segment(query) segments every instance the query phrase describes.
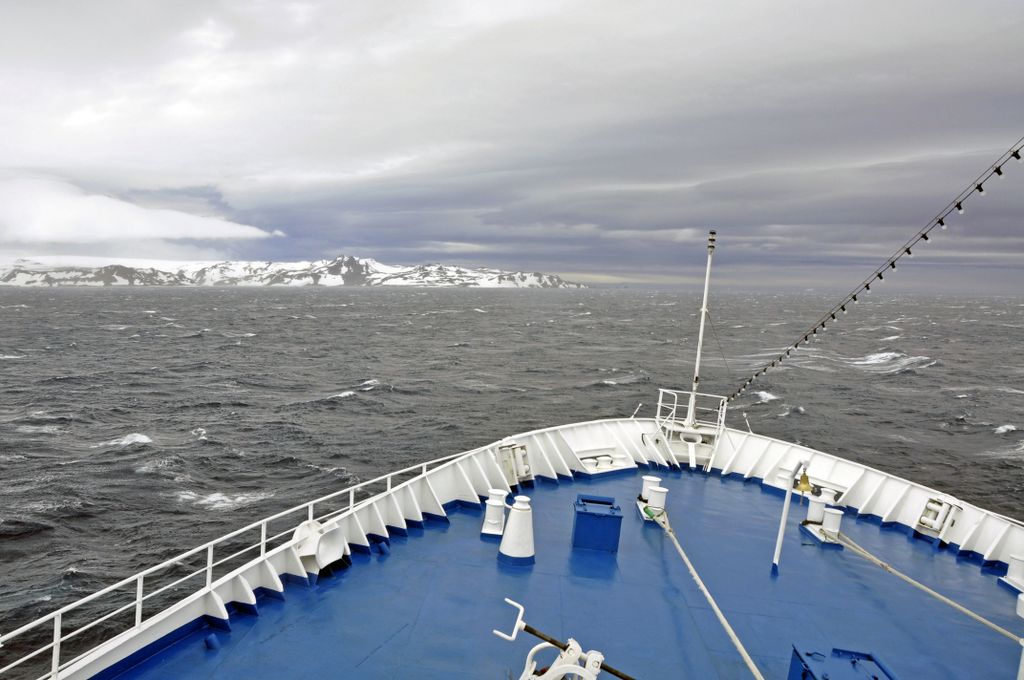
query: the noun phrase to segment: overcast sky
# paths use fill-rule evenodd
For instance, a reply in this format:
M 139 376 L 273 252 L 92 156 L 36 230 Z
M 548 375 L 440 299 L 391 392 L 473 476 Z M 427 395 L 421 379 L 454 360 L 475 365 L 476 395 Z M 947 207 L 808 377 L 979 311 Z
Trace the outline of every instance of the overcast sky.
M 722 283 L 745 286 L 852 287 L 1024 133 L 1024 4 L 1020 0 L 887 2 L 482 2 L 174 2 L 34 0 L 0 5 L 0 252 L 7 256 L 64 255 L 182 259 L 319 259 L 346 253 L 398 264 L 445 262 L 553 272 L 587 282 L 690 283 L 702 275 L 706 229 L 720 230 L 716 275 Z M 894 279 L 905 288 L 1007 292 L 1024 290 L 1024 165 L 1011 163 L 1002 179 Z

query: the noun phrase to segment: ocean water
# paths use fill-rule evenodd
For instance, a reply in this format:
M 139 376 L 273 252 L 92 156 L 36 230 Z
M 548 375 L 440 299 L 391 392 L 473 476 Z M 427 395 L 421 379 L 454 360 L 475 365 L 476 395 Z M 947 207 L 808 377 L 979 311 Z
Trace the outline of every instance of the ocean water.
M 6 631 L 150 565 L 261 517 L 394 469 L 471 448 L 527 429 L 604 417 L 652 414 L 658 387 L 688 387 L 696 345 L 698 296 L 692 292 L 621 290 L 560 291 L 441 289 L 0 289 L 0 631 Z M 1020 353 L 1024 298 L 877 297 L 864 301 L 785 366 L 763 377 L 730 409 L 729 424 L 826 450 L 914 480 L 1014 517 L 1024 518 L 1024 362 Z M 719 292 L 711 301 L 713 325 L 705 339 L 703 391 L 728 394 L 758 366 L 796 338 L 837 297 L 829 294 L 760 295 Z

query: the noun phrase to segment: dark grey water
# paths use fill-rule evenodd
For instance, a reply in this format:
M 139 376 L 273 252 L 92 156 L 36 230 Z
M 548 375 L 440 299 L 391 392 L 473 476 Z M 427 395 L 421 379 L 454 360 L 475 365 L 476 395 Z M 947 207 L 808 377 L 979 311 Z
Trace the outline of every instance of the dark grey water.
M 249 521 L 401 466 L 470 448 L 524 430 L 579 420 L 630 415 L 640 401 L 650 416 L 658 387 L 687 387 L 694 354 L 698 301 L 696 294 L 615 290 L 561 291 L 321 289 L 83 289 L 37 290 L 0 287 L 0 631 L 10 628 Z M 910 478 L 1012 516 L 1024 517 L 1024 427 L 1024 361 L 1020 358 L 1024 299 L 877 298 L 857 306 L 817 343 L 759 382 L 731 411 L 730 424 L 742 427 L 744 411 L 755 431 L 804 443 Z M 711 307 L 717 333 L 706 337 L 704 391 L 728 393 L 766 356 L 792 341 L 836 296 L 826 295 L 755 296 L 718 294 Z

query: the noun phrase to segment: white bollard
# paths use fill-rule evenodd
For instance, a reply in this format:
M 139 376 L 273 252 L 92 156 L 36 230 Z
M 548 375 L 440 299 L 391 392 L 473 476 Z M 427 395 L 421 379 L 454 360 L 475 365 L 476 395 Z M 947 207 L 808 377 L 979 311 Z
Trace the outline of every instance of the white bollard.
M 648 491 L 647 503 L 652 509 L 661 510 L 665 508 L 666 498 L 669 489 L 658 486 L 652 486 Z
M 533 564 L 535 560 L 534 537 L 530 499 L 526 496 L 516 496 L 507 520 L 499 549 L 498 556 L 499 561 L 515 565 L 524 565 Z
M 842 510 L 834 508 L 827 508 L 823 511 L 824 515 L 822 526 L 823 533 L 827 536 L 834 538 L 838 535 L 840 531 L 841 521 L 844 514 Z
M 825 501 L 818 498 L 812 497 L 809 502 L 807 514 L 807 520 L 809 523 L 822 524 L 826 505 Z
M 489 497 L 485 504 L 485 514 L 481 530 L 481 534 L 499 536 L 503 533 L 505 521 L 505 500 L 506 492 L 499 489 L 489 489 Z
M 646 475 L 642 477 L 643 482 L 639 500 L 646 502 L 648 498 L 649 492 L 652 487 L 659 486 L 661 481 L 662 481 L 660 477 L 650 475 Z

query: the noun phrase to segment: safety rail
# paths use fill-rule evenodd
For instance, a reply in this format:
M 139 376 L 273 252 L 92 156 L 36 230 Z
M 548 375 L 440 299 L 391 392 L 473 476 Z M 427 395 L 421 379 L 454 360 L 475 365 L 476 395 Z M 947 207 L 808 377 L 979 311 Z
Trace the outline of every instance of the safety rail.
M 668 429 L 677 430 L 684 427 L 691 396 L 694 398 L 694 425 L 705 425 L 714 427 L 719 434 L 724 429 L 727 403 L 726 397 L 718 395 L 660 388 L 658 404 L 655 419 L 658 426 Z M 713 418 L 701 417 L 714 413 Z
M 379 493 L 391 491 L 395 486 L 396 478 L 412 474 L 412 479 L 426 474 L 431 468 L 480 451 L 476 449 L 438 458 L 364 481 L 269 516 L 226 534 L 130 576 L 7 633 L 0 635 L 0 648 L 16 638 L 32 631 L 39 631 L 48 624 L 53 627 L 52 641 L 33 650 L 0 668 L 1 675 L 49 651 L 51 656 L 50 671 L 39 677 L 59 678 L 62 671 L 86 654 L 124 631 L 113 633 L 73 658 L 62 662 L 61 653 L 62 644 L 109 620 L 134 608 L 134 628 L 140 628 L 146 619 L 144 615 L 144 602 L 205 574 L 204 584 L 174 601 L 179 602 L 213 586 L 215 569 L 226 565 L 246 554 L 258 550 L 261 558 L 266 555 L 270 545 L 294 533 L 295 526 L 268 536 L 270 523 L 302 513 L 300 522 L 313 520 L 321 522 L 357 509 L 372 497 L 357 499 L 357 492 L 368 493 L 368 488 L 380 484 L 384 487 Z M 66 633 L 62 630 L 66 615 L 100 598 L 122 590 L 127 586 L 135 587 L 134 600 Z M 205 565 L 148 593 L 145 589 L 147 578 L 179 566 L 205 552 Z M 226 556 L 215 555 L 215 550 L 247 533 L 259 530 L 259 541 L 246 546 Z M 342 505 L 318 516 L 315 507 L 341 499 Z

